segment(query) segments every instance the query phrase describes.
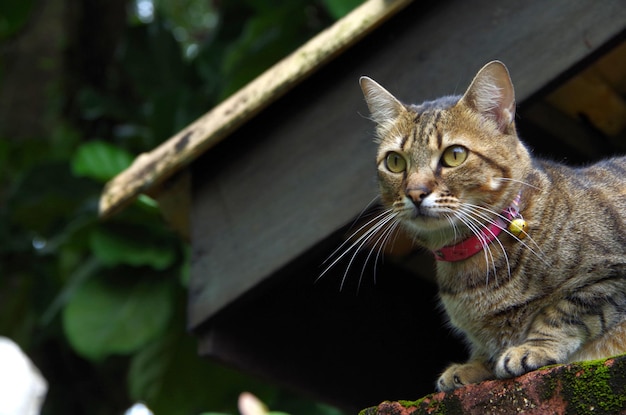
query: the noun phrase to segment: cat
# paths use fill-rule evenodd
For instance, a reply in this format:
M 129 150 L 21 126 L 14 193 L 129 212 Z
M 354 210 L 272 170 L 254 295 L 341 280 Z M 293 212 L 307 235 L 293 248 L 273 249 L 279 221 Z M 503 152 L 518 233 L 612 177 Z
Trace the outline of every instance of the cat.
M 500 61 L 492 61 L 480 69 L 463 96 L 449 96 L 415 105 L 405 105 L 369 77 L 361 77 L 360 84 L 373 121 L 379 146 L 376 159 L 381 202 L 385 210 L 379 217 L 379 230 L 387 237 L 398 225 L 418 245 L 433 252 L 440 300 L 452 327 L 466 339 L 470 350 L 470 358 L 466 363 L 450 365 L 437 380 L 436 389 L 445 391 L 489 379 L 514 377 L 547 365 L 606 357 L 626 352 L 626 157 L 616 157 L 586 167 L 576 168 L 534 157 L 518 137 L 515 125 L 515 96 L 508 70 Z

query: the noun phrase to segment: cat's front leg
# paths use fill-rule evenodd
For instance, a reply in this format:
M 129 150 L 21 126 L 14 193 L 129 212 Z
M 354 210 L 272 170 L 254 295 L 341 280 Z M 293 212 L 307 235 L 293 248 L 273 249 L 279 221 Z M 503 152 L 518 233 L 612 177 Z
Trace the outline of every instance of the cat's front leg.
M 515 377 L 548 365 L 554 364 L 565 361 L 565 357 L 556 349 L 551 347 L 534 344 L 522 344 L 522 345 L 508 348 L 500 357 L 496 365 L 495 372 L 498 378 L 506 378 Z
M 471 360 L 463 364 L 453 364 L 446 369 L 439 378 L 436 386 L 439 391 L 450 391 L 468 384 L 481 382 L 481 381 L 494 378 L 494 375 L 481 360 Z
M 498 378 L 506 378 L 515 377 L 548 365 L 567 362 L 570 355 L 580 348 L 586 339 L 593 331 L 584 320 L 577 317 L 570 302 L 563 301 L 554 306 L 546 308 L 535 318 L 526 338 L 521 344 L 507 348 L 498 358 L 495 367 L 495 373 Z

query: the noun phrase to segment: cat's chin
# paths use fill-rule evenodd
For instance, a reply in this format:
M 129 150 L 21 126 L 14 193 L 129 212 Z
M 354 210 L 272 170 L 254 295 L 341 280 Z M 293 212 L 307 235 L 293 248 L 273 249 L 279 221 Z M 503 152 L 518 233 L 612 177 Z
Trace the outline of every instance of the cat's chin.
M 447 234 L 451 227 L 450 221 L 446 218 L 436 217 L 423 215 L 419 215 L 411 218 L 402 220 L 402 222 L 408 230 L 421 236 L 425 236 L 437 234 L 439 236 L 443 234 Z
M 436 250 L 453 243 L 458 239 L 460 235 L 458 226 L 456 231 L 450 222 L 449 218 L 421 215 L 410 218 L 406 218 L 401 221 L 408 235 L 413 235 L 416 240 L 421 242 L 420 244 L 431 250 Z

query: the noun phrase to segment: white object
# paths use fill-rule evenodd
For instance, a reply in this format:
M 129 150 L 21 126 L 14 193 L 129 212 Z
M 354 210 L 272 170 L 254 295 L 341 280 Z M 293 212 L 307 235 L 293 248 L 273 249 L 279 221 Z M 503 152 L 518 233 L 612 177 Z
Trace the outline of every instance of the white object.
M 257 397 L 252 394 L 248 392 L 244 392 L 239 395 L 238 404 L 238 408 L 241 415 L 265 415 L 268 413 L 268 409 L 265 406 Z
M 5 337 L 0 337 L 0 415 L 39 415 L 47 390 L 47 383 L 39 371 L 22 351 L 16 343 Z
M 130 408 L 125 412 L 125 415 L 154 415 L 152 411 L 144 404 L 139 402 L 140 403 L 136 403 Z

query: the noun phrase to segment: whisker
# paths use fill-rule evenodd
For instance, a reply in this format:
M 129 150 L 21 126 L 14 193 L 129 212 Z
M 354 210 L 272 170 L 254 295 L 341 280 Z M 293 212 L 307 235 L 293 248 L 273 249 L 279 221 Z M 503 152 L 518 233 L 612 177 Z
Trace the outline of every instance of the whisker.
M 481 222 L 473 217 L 466 214 L 460 215 L 459 218 L 463 217 L 463 222 L 476 236 L 479 240 L 483 248 L 487 269 L 486 281 L 488 284 L 489 276 L 489 265 L 491 261 L 491 268 L 493 269 L 494 277 L 498 278 L 497 277 L 497 271 L 495 261 L 490 245 L 487 241 L 486 237 L 482 233 L 482 229 L 487 229 L 486 224 Z
M 367 264 L 376 247 L 384 236 L 388 231 L 390 227 L 393 227 L 393 222 L 390 220 L 393 218 L 388 218 L 391 219 L 384 222 L 380 224 L 377 228 L 377 232 L 374 234 L 372 234 L 372 237 L 378 234 L 378 238 L 372 243 L 372 247 L 369 252 L 364 261 L 361 271 L 357 288 L 357 292 L 359 291 L 363 275 L 364 275 Z M 392 223 L 391 225 L 387 226 L 391 221 Z
M 359 238 L 358 238 L 357 242 L 372 229 L 370 226 L 371 225 L 386 215 L 393 213 L 391 209 L 387 209 L 382 212 L 373 218 L 368 221 L 351 234 L 338 248 L 334 250 L 322 264 L 326 264 L 328 262 L 340 252 L 347 244 L 351 243 L 353 238 L 361 232 L 361 231 L 366 230 L 364 234 Z M 322 275 L 330 268 L 335 265 L 336 261 L 341 259 L 346 252 L 344 254 L 335 260 L 322 274 Z
M 540 188 L 527 182 L 511 178 L 501 177 L 497 177 L 493 179 L 502 181 L 506 181 L 518 183 L 535 189 L 537 190 L 541 190 Z
M 549 265 L 545 258 L 545 256 L 541 249 L 539 245 L 531 236 L 527 234 L 526 237 L 533 245 L 537 250 L 534 249 L 522 239 L 518 237 L 509 231 L 507 226 L 501 229 L 509 235 L 515 239 L 532 253 L 540 260 L 545 264 Z M 494 215 L 502 219 L 506 224 L 510 224 L 511 220 L 507 217 L 501 213 L 497 213 L 491 209 L 477 205 L 465 203 L 463 205 L 467 206 L 484 211 L 492 215 Z
M 506 264 L 507 272 L 509 279 L 511 276 L 511 272 L 509 259 L 508 254 L 502 243 L 485 223 L 492 223 L 488 216 L 478 211 L 470 205 L 463 204 L 460 208 L 468 214 L 473 215 L 484 221 L 483 226 L 494 238 L 494 239 L 498 244 L 503 254 Z M 499 228 L 503 230 L 503 228 L 496 223 L 495 224 Z
M 383 230 L 385 226 L 396 218 L 397 214 L 392 213 L 385 217 L 378 223 L 371 228 L 352 245 L 338 259 L 342 257 L 350 251 L 354 249 L 354 253 L 352 255 L 341 280 L 340 290 L 342 290 L 350 268 L 356 257 L 363 247 L 370 239 Z M 330 265 L 333 266 L 337 261 Z
M 369 208 L 379 201 L 380 197 L 377 195 L 366 205 L 352 222 L 352 223 L 346 232 L 350 232 L 352 229 L 362 217 L 365 217 L 365 213 L 367 212 Z
M 474 218 L 468 216 L 466 212 L 459 210 L 448 209 L 448 211 L 476 236 L 481 244 L 485 258 L 486 268 L 487 273 L 486 277 L 488 283 L 490 264 L 496 274 L 495 262 L 494 258 L 485 236 L 480 232 L 484 225 Z M 457 231 L 455 224 L 454 226 L 455 236 Z
M 376 251 L 376 255 L 374 261 L 374 281 L 376 281 L 376 272 L 378 261 L 382 251 L 390 236 L 400 223 L 397 221 L 393 220 L 383 224 L 386 229 L 382 230 L 380 235 L 372 245 L 372 247 L 365 260 L 360 274 L 357 289 L 357 293 L 360 289 L 362 279 L 365 272 L 366 267 L 374 251 Z

